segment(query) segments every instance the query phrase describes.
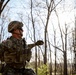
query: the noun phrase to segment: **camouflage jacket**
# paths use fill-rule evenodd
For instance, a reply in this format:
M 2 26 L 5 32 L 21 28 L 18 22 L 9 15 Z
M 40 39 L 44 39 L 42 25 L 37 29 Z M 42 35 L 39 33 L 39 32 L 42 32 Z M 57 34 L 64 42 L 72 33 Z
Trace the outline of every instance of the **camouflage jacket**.
M 27 44 L 26 46 L 26 41 L 23 39 L 21 39 L 19 40 L 11 36 L 10 38 L 9 38 L 5 41 L 0 44 L 0 57 L 1 61 L 5 61 L 7 63 L 14 63 L 12 62 L 17 63 L 25 63 L 25 62 L 30 60 L 31 56 L 31 50 L 29 50 Z

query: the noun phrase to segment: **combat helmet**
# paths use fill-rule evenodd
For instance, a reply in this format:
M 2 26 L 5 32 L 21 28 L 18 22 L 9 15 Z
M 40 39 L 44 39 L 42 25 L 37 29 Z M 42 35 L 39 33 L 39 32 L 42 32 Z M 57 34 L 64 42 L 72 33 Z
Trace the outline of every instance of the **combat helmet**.
M 11 32 L 15 29 L 21 29 L 22 31 L 23 23 L 19 21 L 11 21 L 8 26 L 8 32 L 13 33 Z

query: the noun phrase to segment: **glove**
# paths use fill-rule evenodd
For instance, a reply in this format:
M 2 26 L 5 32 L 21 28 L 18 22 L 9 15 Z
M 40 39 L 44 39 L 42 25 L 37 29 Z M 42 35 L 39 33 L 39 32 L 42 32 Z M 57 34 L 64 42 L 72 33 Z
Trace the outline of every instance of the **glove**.
M 39 40 L 34 44 L 37 45 L 43 45 L 45 43 L 41 40 Z

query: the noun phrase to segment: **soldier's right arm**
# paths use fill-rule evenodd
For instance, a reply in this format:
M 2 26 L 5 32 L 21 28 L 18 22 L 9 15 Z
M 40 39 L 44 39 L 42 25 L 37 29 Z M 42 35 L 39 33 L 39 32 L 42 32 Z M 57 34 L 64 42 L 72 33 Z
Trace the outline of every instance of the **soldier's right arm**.
M 2 43 L 0 43 L 0 56 L 4 51 L 4 47 Z
M 4 59 L 4 47 L 2 43 L 0 43 L 0 61 L 3 61 Z
M 12 48 L 11 50 L 12 46 L 12 41 L 10 40 L 5 40 L 7 41 L 2 41 L 4 42 L 0 43 L 0 53 L 2 53 L 6 51 L 13 52 Z

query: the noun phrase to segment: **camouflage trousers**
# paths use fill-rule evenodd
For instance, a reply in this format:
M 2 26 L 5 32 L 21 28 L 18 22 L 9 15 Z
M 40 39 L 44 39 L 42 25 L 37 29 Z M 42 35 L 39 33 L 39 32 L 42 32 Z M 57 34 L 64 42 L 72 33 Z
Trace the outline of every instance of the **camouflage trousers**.
M 5 66 L 3 71 L 2 75 L 36 75 L 34 71 L 31 69 L 21 68 L 21 69 L 9 67 L 10 66 Z

